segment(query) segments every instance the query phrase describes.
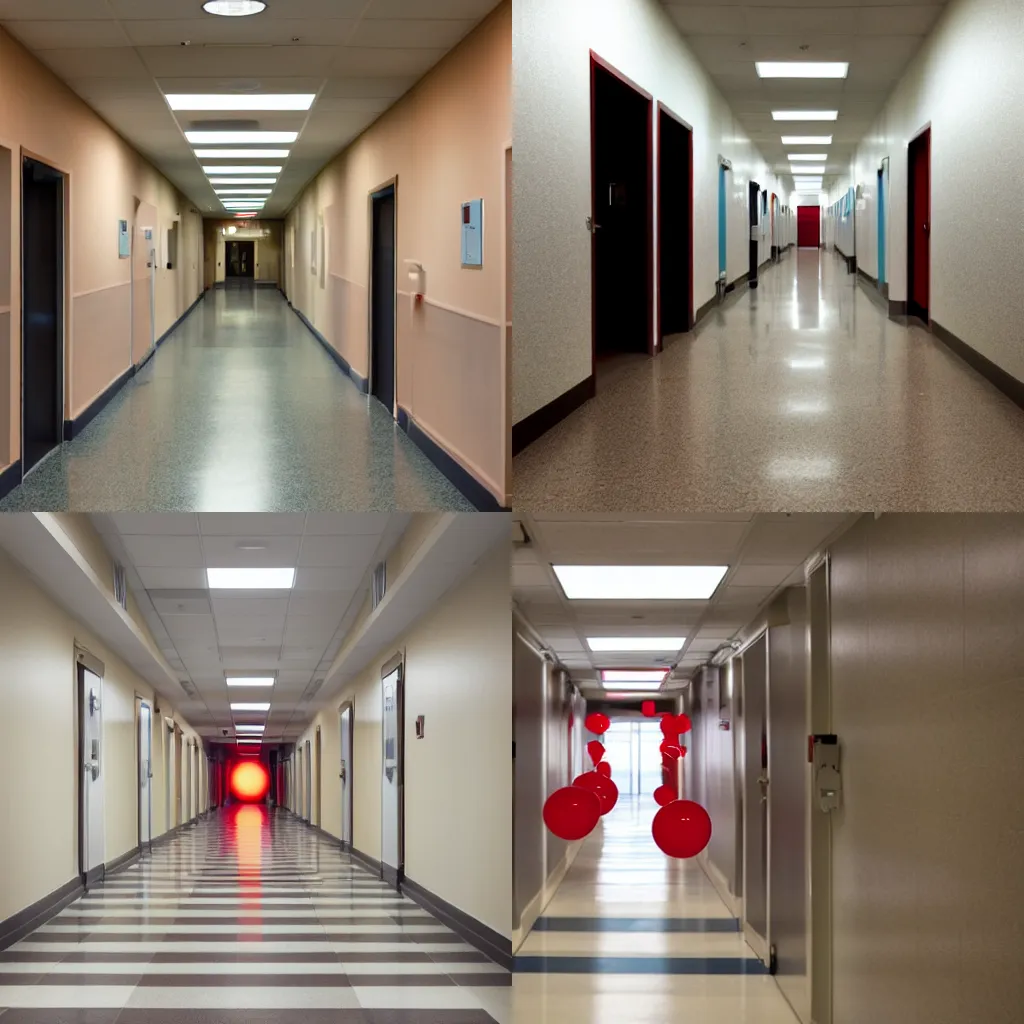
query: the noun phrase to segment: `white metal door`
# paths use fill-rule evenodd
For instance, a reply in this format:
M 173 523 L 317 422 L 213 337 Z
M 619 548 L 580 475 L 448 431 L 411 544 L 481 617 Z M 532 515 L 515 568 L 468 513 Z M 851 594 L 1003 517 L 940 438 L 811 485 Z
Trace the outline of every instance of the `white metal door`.
M 350 737 L 352 708 L 347 705 L 341 712 L 339 717 L 340 725 L 340 767 L 339 774 L 341 782 L 341 837 L 344 843 L 351 844 L 351 765 L 352 761 Z
M 165 752 L 165 774 L 166 796 L 165 804 L 166 814 L 166 831 L 171 831 L 176 823 L 174 819 L 174 808 L 175 790 L 174 783 L 176 767 L 174 753 L 174 729 L 166 725 L 164 730 Z
M 138 793 L 139 797 L 138 804 L 139 837 L 140 845 L 151 841 L 152 830 L 151 813 L 152 747 L 152 714 L 150 706 L 143 701 L 139 707 L 138 730 L 138 772 L 139 776 Z
M 79 665 L 80 751 L 80 872 L 88 880 L 90 875 L 103 867 L 104 860 L 104 823 L 102 757 L 102 678 L 83 665 Z
M 401 727 L 402 719 L 402 690 L 401 665 L 382 678 L 383 723 L 382 830 L 382 861 L 384 877 L 393 884 L 400 883 L 403 868 L 402 803 L 403 776 Z
M 305 744 L 305 769 L 304 816 L 306 821 L 312 823 L 312 771 L 311 744 L 308 739 Z

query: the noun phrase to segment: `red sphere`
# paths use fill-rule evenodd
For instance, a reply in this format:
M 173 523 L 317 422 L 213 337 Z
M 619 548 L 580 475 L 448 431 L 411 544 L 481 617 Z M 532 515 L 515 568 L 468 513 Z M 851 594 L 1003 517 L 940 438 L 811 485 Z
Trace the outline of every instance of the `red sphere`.
M 229 782 L 231 791 L 235 798 L 243 802 L 250 803 L 260 802 L 266 797 L 270 783 L 269 775 L 265 767 L 258 760 L 240 762 L 232 769 Z
M 600 802 L 602 815 L 606 814 L 614 807 L 619 795 L 617 785 L 610 779 L 594 770 L 582 774 L 573 780 L 573 787 L 578 786 L 590 789 L 596 793 Z
M 595 770 L 600 774 L 606 778 L 611 778 L 611 765 L 606 761 L 601 761 L 595 766 Z
M 655 815 L 652 826 L 652 833 L 656 845 L 668 856 L 681 859 L 694 857 L 708 845 L 712 831 L 712 823 L 707 811 L 695 802 L 687 800 L 675 800 L 660 809 Z
M 659 806 L 663 807 L 677 799 L 677 793 L 672 785 L 664 784 L 655 789 L 653 795 L 654 799 Z
M 592 740 L 587 743 L 587 750 L 590 757 L 595 766 L 602 760 L 605 752 L 605 747 L 600 741 Z
M 680 747 L 665 740 L 660 746 L 660 752 L 668 758 L 675 760 L 682 756 Z
M 642 714 L 649 718 L 654 717 L 655 713 L 655 702 L 650 700 L 644 700 L 641 705 Z
M 674 732 L 675 721 L 675 717 L 672 713 L 666 712 L 661 714 L 660 728 L 663 735 L 668 739 L 674 739 L 678 734 Z
M 685 714 L 676 715 L 676 724 L 678 728 L 678 734 L 683 734 L 689 732 L 692 727 L 692 723 L 689 717 Z
M 610 726 L 610 719 L 603 713 L 596 712 L 587 715 L 584 723 L 587 730 L 598 735 L 605 733 Z
M 547 798 L 542 812 L 544 823 L 553 834 L 565 840 L 574 840 L 583 838 L 593 830 L 601 815 L 601 801 L 594 790 L 575 786 L 569 786 L 558 789 Z
M 688 749 L 684 744 L 679 747 L 681 757 L 685 757 Z

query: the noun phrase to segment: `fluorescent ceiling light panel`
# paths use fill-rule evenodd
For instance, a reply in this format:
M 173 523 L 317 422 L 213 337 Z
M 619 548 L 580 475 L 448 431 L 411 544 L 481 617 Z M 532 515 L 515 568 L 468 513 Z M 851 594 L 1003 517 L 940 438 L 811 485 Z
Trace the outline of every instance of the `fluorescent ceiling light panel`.
M 553 565 L 553 569 L 567 598 L 571 600 L 693 600 L 710 598 L 727 571 L 728 566 L 633 566 Z
M 315 98 L 314 94 L 164 94 L 171 110 L 179 111 L 308 111 Z
M 269 149 L 265 148 L 251 149 L 194 149 L 194 155 L 200 159 L 254 159 L 287 158 L 291 150 L 286 149 Z
M 235 702 L 230 704 L 231 711 L 267 712 L 270 707 L 270 702 Z
M 831 145 L 832 141 L 832 136 L 781 136 L 782 145 Z
M 828 78 L 839 79 L 847 77 L 849 64 L 844 62 L 755 62 L 755 68 L 760 78 Z
M 260 738 L 236 738 L 236 744 L 260 744 L 264 741 Z
M 813 154 L 788 154 L 789 161 L 794 162 L 826 161 L 828 155 L 824 153 L 815 153 Z
M 241 724 L 236 724 L 235 729 L 236 733 L 242 732 L 247 733 L 261 733 L 265 731 L 265 725 Z
M 273 188 L 238 188 L 236 189 L 215 189 L 216 195 L 224 195 L 247 196 L 254 197 L 258 195 L 271 195 Z
M 660 685 L 669 672 L 667 668 L 649 670 L 639 669 L 601 669 L 601 678 L 603 683 L 644 683 Z
M 795 165 L 791 165 L 790 169 L 793 174 L 823 174 L 825 170 L 825 164 L 820 164 L 818 165 L 809 165 L 805 166 Z
M 613 684 L 602 684 L 606 689 L 610 687 L 621 690 L 637 691 L 642 692 L 654 692 L 660 689 L 660 683 L 654 684 L 643 682 L 621 682 Z
M 225 678 L 227 686 L 245 686 L 268 687 L 274 685 L 275 679 L 273 676 L 234 676 Z
M 211 176 L 218 175 L 249 175 L 253 174 L 276 175 L 282 170 L 282 165 L 244 166 L 204 166 L 202 168 L 204 172 Z
M 231 210 L 262 209 L 264 205 L 264 201 L 254 200 L 221 200 L 224 209 Z
M 241 568 L 207 568 L 208 585 L 212 589 L 290 589 L 294 585 L 296 569 L 292 568 L 260 568 L 245 567 Z
M 792 111 L 772 111 L 773 119 L 777 121 L 835 121 L 838 116 L 838 111 L 832 110 L 796 110 Z
M 257 14 L 263 11 L 266 7 L 264 0 L 208 0 L 203 5 L 204 11 L 211 14 L 230 17 L 243 17 Z
M 679 650 L 686 641 L 686 637 L 587 637 L 587 643 L 591 650 L 597 652 L 674 652 Z
M 257 211 L 247 211 L 249 212 L 233 213 L 233 216 L 237 218 L 254 218 L 258 216 Z
M 299 132 L 291 131 L 185 131 L 185 136 L 188 142 L 194 146 L 199 145 L 255 145 L 295 143 Z
M 209 180 L 211 185 L 276 185 L 277 177 L 231 177 L 219 178 L 211 177 Z

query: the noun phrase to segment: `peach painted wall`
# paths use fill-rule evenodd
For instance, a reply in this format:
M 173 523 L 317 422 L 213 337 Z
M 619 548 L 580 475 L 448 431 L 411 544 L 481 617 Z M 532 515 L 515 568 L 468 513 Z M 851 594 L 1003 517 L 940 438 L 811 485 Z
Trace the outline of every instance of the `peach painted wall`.
M 504 154 L 511 140 L 510 92 L 512 3 L 507 0 L 406 95 L 330 163 L 305 190 L 287 216 L 287 230 L 294 236 L 294 267 L 285 266 L 287 296 L 362 377 L 369 376 L 368 309 L 370 193 L 397 177 L 397 401 L 416 423 L 502 501 L 506 500 L 506 370 L 502 330 L 505 316 L 504 231 Z M 484 267 L 477 269 L 461 268 L 461 203 L 484 198 Z M 419 261 L 426 269 L 425 303 L 415 309 L 405 260 Z M 327 271 L 321 288 L 319 251 L 314 275 L 310 247 L 323 217 Z
M 65 418 L 77 415 L 130 366 L 130 260 L 117 259 L 117 220 L 133 221 L 136 197 L 156 208 L 155 241 L 180 216 L 181 235 L 195 242 L 191 251 L 179 250 L 179 263 L 173 271 L 158 267 L 156 333 L 159 338 L 202 291 L 198 241 L 202 218 L 185 197 L 66 86 L 5 31 L 0 28 L 0 146 L 11 150 L 10 338 L 0 335 L 0 403 L 0 415 L 8 429 L 0 429 L 0 469 L 20 457 L 20 157 L 22 150 L 69 175 L 67 203 L 66 376 Z

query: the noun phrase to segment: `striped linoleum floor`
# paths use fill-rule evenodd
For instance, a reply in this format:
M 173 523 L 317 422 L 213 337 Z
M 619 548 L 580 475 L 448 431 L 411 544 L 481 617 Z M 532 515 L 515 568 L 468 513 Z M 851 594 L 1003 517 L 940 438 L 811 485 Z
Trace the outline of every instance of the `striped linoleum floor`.
M 0 954 L 0 1024 L 496 1024 L 507 1024 L 510 1017 L 510 975 L 417 905 L 395 892 L 355 861 L 289 815 L 259 807 L 239 807 L 216 813 L 89 892 L 43 926 Z

